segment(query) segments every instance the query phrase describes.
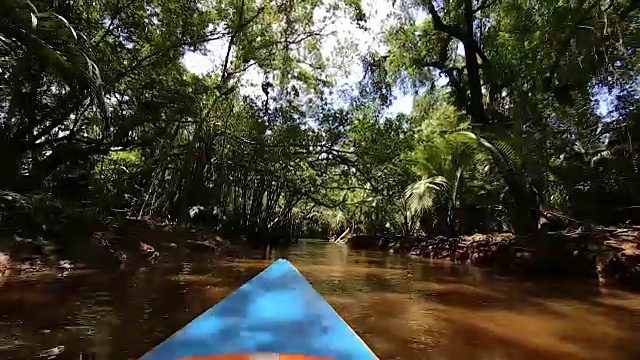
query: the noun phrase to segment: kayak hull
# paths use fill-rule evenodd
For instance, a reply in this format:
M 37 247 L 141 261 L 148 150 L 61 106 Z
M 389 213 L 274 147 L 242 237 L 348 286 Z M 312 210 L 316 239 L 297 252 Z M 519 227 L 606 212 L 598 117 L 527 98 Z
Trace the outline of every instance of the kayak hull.
M 170 360 L 235 354 L 239 356 L 257 353 L 297 354 L 306 356 L 342 360 L 357 360 L 378 359 L 375 355 L 346 323 L 295 268 L 289 261 L 280 258 L 255 277 L 142 357 L 141 360 Z
M 233 354 L 229 355 L 219 355 L 199 357 L 194 357 L 182 358 L 178 360 L 334 360 L 333 358 L 315 357 L 310 357 L 302 355 L 292 355 L 270 354 L 250 354 L 246 355 L 238 354 Z

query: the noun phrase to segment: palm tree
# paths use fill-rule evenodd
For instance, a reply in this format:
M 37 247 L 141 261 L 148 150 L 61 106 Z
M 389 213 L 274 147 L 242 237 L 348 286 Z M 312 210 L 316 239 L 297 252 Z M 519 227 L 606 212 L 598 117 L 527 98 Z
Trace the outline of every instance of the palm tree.
M 420 217 L 432 209 L 437 200 L 438 196 L 446 191 L 448 187 L 448 182 L 443 176 L 435 176 L 433 177 L 426 177 L 411 185 L 405 190 L 403 198 L 401 201 L 403 212 L 403 221 L 402 228 L 403 236 L 406 237 L 415 231 L 416 224 Z
M 89 89 L 96 104 L 105 120 L 108 115 L 108 110 L 105 102 L 99 69 L 90 58 L 90 49 L 86 46 L 87 42 L 83 35 L 78 33 L 64 17 L 52 11 L 40 12 L 30 0 L 0 0 L 0 37 L 0 54 L 2 54 L 3 62 L 12 59 L 9 63 L 13 65 L 11 73 L 14 84 L 14 93 L 21 88 L 16 85 L 21 83 L 26 73 L 31 70 L 32 61 L 36 60 L 40 67 L 50 75 L 68 85 Z M 26 105 L 16 103 L 19 97 L 12 96 L 7 118 L 11 121 L 12 111 L 17 106 Z
M 469 125 L 466 116 L 445 100 L 430 108 L 418 134 L 418 147 L 414 153 L 414 157 L 418 165 L 415 170 L 426 178 L 442 178 L 447 186 L 441 189 L 445 195 L 442 209 L 446 214 L 446 228 L 449 236 L 457 236 L 459 231 L 457 222 L 453 212 L 461 207 L 460 195 L 462 192 L 464 175 L 467 170 L 479 164 L 484 158 L 473 144 L 467 138 L 459 136 L 459 132 L 468 129 Z
M 472 132 L 464 131 L 458 133 L 476 141 L 478 146 L 488 152 L 499 173 L 506 184 L 510 201 L 508 208 L 514 232 L 522 238 L 527 238 L 531 237 L 535 239 L 538 237 L 538 223 L 541 197 L 539 191 L 528 176 L 522 164 L 522 160 L 518 156 L 513 147 L 508 143 L 504 141 L 494 140 L 492 141 L 478 134 Z
M 98 68 L 91 59 L 86 39 L 62 16 L 52 11 L 41 12 L 28 0 L 0 0 L 0 69 L 0 82 L 0 91 L 3 97 L 0 127 L 0 166 L 5 174 L 0 181 L 0 187 L 10 189 L 28 189 L 42 182 L 51 172 L 51 164 L 59 163 L 59 155 L 71 148 L 68 144 L 59 146 L 54 156 L 44 156 L 43 147 L 37 143 L 48 143 L 44 139 L 55 129 L 72 118 L 72 114 L 88 96 L 92 103 L 87 104 L 87 110 L 91 104 L 98 109 L 101 116 L 95 120 L 103 119 L 102 124 L 96 124 L 95 129 L 106 132 L 109 128 L 109 116 Z M 20 175 L 22 166 L 28 158 L 33 168 L 27 181 Z M 49 140 L 62 138 L 56 135 Z

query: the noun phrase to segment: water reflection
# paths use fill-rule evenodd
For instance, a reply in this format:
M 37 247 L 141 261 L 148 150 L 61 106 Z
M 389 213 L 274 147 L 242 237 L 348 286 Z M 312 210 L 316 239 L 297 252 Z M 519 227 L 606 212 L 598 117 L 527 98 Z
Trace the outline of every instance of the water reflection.
M 276 249 L 269 256 L 289 258 L 382 359 L 640 359 L 640 296 L 569 282 L 529 283 L 497 278 L 478 269 L 443 263 L 434 263 L 378 253 L 349 252 L 343 247 L 325 243 L 304 241 L 288 250 Z M 271 262 L 259 258 L 255 259 L 194 259 L 188 263 L 157 264 L 152 267 L 114 272 L 88 273 L 36 283 L 7 283 L 0 290 L 0 358 L 26 359 L 54 346 L 65 345 L 65 350 L 59 358 L 78 359 L 80 353 L 95 353 L 98 359 L 124 359 L 138 357 L 255 275 Z

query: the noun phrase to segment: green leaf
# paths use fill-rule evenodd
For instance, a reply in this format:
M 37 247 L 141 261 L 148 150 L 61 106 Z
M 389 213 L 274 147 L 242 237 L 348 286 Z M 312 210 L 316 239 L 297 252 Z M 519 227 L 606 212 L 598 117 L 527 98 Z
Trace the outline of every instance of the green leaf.
M 38 14 L 38 10 L 37 9 L 31 1 L 27 0 L 25 1 L 27 5 L 31 8 L 32 12 L 33 13 L 37 15 Z
M 75 40 L 77 40 L 78 39 L 77 34 L 75 30 L 65 18 L 59 15 L 54 13 L 53 15 L 65 24 L 72 34 Z

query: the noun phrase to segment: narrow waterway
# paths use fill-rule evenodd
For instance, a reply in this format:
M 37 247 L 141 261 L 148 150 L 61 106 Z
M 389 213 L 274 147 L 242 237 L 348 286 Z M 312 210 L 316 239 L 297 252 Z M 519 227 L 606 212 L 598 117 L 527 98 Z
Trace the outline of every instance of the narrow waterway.
M 561 282 L 532 283 L 499 278 L 476 268 L 411 259 L 374 252 L 350 252 L 345 247 L 324 242 L 304 241 L 277 255 L 289 258 L 334 308 L 382 359 L 640 359 L 640 296 L 615 290 L 604 290 L 592 285 L 567 281 Z M 95 354 L 95 359 L 136 359 L 266 267 L 271 261 L 246 259 L 195 259 L 190 263 L 162 264 L 131 270 L 88 273 L 31 282 L 10 282 L 0 286 L 0 359 L 29 359 L 48 349 L 60 347 L 59 359 L 79 359 L 81 354 Z

